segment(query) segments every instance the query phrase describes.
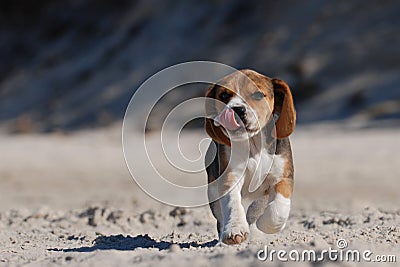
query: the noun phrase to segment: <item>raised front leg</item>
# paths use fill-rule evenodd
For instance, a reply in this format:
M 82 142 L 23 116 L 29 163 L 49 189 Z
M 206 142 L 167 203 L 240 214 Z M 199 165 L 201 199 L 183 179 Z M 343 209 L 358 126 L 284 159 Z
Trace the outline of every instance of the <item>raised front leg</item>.
M 246 219 L 246 215 L 243 207 L 241 202 L 241 198 L 240 189 L 242 184 L 239 182 L 234 186 L 232 190 L 220 199 L 221 209 L 222 216 L 223 220 L 222 232 L 220 236 L 221 241 L 227 244 L 238 244 L 244 241 L 247 237 L 249 233 L 249 226 Z M 228 189 L 227 182 L 229 183 L 232 182 L 232 186 L 235 182 L 235 177 L 233 177 L 228 175 L 227 180 L 224 181 L 225 186 L 222 186 L 222 188 Z
M 270 188 L 269 192 L 268 203 L 265 209 L 263 214 L 258 219 L 256 223 L 257 227 L 262 231 L 268 234 L 276 233 L 282 230 L 285 226 L 287 220 L 289 216 L 291 200 L 290 198 L 292 193 L 293 187 L 293 180 L 290 178 L 282 178 L 275 186 Z

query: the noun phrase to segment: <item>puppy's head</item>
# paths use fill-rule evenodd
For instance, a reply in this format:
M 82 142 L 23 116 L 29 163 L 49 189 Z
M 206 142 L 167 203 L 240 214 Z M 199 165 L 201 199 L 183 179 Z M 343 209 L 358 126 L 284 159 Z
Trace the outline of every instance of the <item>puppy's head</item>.
M 289 87 L 284 81 L 277 79 L 272 79 L 251 70 L 242 70 L 233 73 L 225 77 L 216 84 L 210 86 L 206 93 L 206 97 L 216 100 L 206 102 L 206 113 L 209 118 L 206 119 L 206 131 L 216 142 L 230 146 L 230 139 L 243 140 L 250 138 L 257 134 L 267 125 L 268 121 L 272 119 L 275 113 L 278 118 L 276 125 L 276 138 L 284 138 L 290 135 L 294 131 L 296 117 L 292 95 Z

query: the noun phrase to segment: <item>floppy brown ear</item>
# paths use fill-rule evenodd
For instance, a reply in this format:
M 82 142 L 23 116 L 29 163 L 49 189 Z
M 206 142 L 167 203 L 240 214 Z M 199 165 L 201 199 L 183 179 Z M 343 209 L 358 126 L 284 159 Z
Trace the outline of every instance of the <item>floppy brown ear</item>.
M 296 122 L 296 112 L 294 107 L 293 98 L 289 86 L 283 81 L 279 79 L 272 79 L 271 81 L 273 85 L 274 93 L 274 113 L 279 113 L 279 117 L 276 123 L 276 138 L 285 138 L 289 136 L 294 130 Z
M 228 137 L 222 132 L 221 128 L 214 125 L 214 121 L 210 118 L 206 118 L 205 123 L 205 128 L 208 135 L 214 140 L 218 143 L 223 144 L 230 146 L 230 141 Z M 217 113 L 215 106 L 216 101 L 211 99 L 213 99 L 215 99 L 216 95 L 216 87 L 215 85 L 211 85 L 208 89 L 205 96 L 211 100 L 209 101 L 206 100 L 205 106 L 206 112 L 206 116 L 214 115 L 218 114 Z

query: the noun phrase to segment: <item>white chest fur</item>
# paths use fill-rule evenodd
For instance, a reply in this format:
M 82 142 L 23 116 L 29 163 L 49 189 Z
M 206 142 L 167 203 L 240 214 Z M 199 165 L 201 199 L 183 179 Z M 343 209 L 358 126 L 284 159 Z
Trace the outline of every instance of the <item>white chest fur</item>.
M 269 154 L 264 148 L 262 151 L 249 159 L 248 170 L 248 174 L 245 179 L 250 180 L 248 190 L 250 193 L 256 191 L 265 181 L 270 185 L 276 184 L 279 180 L 283 173 L 285 161 L 280 155 Z M 267 179 L 267 181 L 264 180 Z
M 245 149 L 242 150 L 238 149 L 238 151 L 243 153 L 233 153 L 227 152 L 227 157 L 230 161 L 228 167 L 233 174 L 242 181 L 238 182 L 241 184 L 243 197 L 248 197 L 252 198 L 264 193 L 269 187 L 279 182 L 284 170 L 285 160 L 282 156 L 268 153 L 266 149 L 263 149 L 257 153 L 246 153 Z M 246 155 L 251 155 L 247 157 Z

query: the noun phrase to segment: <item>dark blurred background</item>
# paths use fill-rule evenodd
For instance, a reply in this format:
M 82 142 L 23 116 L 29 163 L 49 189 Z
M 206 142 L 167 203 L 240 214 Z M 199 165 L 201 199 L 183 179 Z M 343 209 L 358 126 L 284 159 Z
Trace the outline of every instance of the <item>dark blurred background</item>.
M 22 0 L 2 0 L 0 6 L 0 125 L 9 132 L 38 132 L 65 131 L 103 126 L 122 120 L 125 109 L 135 89 L 152 74 L 174 64 L 194 60 L 207 60 L 220 62 L 238 68 L 251 68 L 269 76 L 275 76 L 286 80 L 292 88 L 298 111 L 299 124 L 337 120 L 356 120 L 368 122 L 389 121 L 390 125 L 399 125 L 400 113 L 400 1 L 232 1 L 126 1 L 82 0 L 57 1 L 47 0 L 30 1 Z M 200 90 L 194 94 L 202 95 L 204 91 Z

